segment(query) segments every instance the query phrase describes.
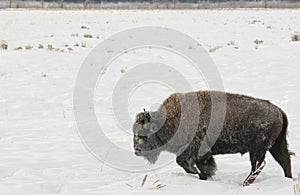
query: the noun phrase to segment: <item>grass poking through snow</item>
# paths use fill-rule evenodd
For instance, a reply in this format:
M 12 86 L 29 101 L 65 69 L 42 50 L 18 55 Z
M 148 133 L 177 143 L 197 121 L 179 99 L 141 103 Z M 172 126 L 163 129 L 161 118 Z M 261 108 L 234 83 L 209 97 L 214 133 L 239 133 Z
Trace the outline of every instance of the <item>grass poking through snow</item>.
M 149 189 L 160 189 L 165 187 L 168 186 L 158 182 L 161 180 L 158 179 L 156 180 L 151 184 L 153 185 L 146 187 Z M 147 183 L 148 175 L 146 174 L 143 178 L 139 187 L 133 187 L 135 186 L 127 183 L 125 185 L 131 188 L 143 188 L 147 186 L 146 183 Z

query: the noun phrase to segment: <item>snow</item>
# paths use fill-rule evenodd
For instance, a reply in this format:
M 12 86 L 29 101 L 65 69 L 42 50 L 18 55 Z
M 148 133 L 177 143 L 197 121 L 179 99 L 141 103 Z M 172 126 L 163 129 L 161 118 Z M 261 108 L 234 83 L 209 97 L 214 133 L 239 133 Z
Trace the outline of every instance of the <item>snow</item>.
M 291 42 L 291 34 L 300 30 L 300 10 L 245 9 L 229 10 L 157 10 L 153 11 L 139 10 L 94 10 L 86 11 L 0 10 L 0 40 L 8 43 L 8 50 L 0 50 L 0 144 L 0 194 L 50 194 L 54 193 L 67 194 L 150 194 L 154 193 L 167 194 L 180 194 L 184 193 L 201 194 L 292 194 L 296 178 L 300 169 L 300 160 L 298 156 L 292 157 L 293 180 L 284 177 L 282 169 L 268 153 L 266 166 L 253 185 L 241 188 L 241 183 L 249 173 L 250 165 L 248 155 L 228 155 L 216 156 L 218 168 L 216 175 L 208 181 L 199 181 L 196 176 L 187 174 L 175 163 L 173 154 L 161 153 L 161 158 L 171 160 L 167 165 L 153 171 L 135 172 L 122 171 L 103 164 L 86 149 L 78 134 L 72 106 L 74 85 L 79 68 L 92 49 L 115 33 L 135 27 L 152 26 L 168 27 L 183 32 L 198 41 L 210 54 L 220 73 L 226 91 L 246 94 L 270 100 L 284 109 L 289 117 L 289 137 L 290 149 L 298 154 L 300 150 L 300 136 L 297 132 L 300 128 L 299 116 L 300 110 L 300 75 L 300 42 Z M 208 88 L 202 76 L 196 73 L 186 61 L 177 55 L 158 49 L 145 48 L 124 54 L 112 63 L 98 83 L 95 93 L 95 105 L 97 118 L 106 136 L 115 144 L 127 151 L 132 152 L 132 136 L 129 128 L 120 130 L 113 114 L 111 102 L 111 95 L 117 81 L 133 67 L 139 64 L 156 61 L 167 64 L 180 71 L 196 90 Z M 170 93 L 174 92 L 172 88 L 155 83 L 146 83 L 133 91 L 128 102 L 128 111 L 131 118 L 143 108 L 155 109 Z M 147 170 L 153 166 L 148 164 L 142 159 L 133 155 L 129 158 L 137 158 Z M 143 187 L 139 184 L 147 173 L 148 177 Z M 94 38 L 84 38 L 84 34 L 91 34 Z M 262 44 L 255 44 L 254 40 L 263 40 Z M 166 185 L 158 190 L 156 184 Z M 34 46 L 27 51 L 24 46 Z M 43 45 L 43 49 L 38 48 L 39 43 Z M 48 50 L 50 43 L 54 49 Z M 23 46 L 22 50 L 14 49 Z M 85 25 L 88 29 L 80 28 Z

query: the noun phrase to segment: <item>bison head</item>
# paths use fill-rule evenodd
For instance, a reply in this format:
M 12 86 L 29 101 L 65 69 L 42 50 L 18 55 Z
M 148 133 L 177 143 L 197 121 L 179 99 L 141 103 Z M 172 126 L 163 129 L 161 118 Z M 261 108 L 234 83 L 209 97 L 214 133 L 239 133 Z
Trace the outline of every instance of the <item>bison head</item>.
M 142 156 L 152 164 L 156 162 L 158 158 L 160 152 L 164 144 L 159 135 L 159 132 L 162 128 L 162 126 L 158 116 L 158 113 L 154 112 L 150 112 L 144 111 L 144 112 L 137 114 L 135 122 L 133 126 L 134 140 L 133 138 L 134 145 L 135 155 L 140 156 Z

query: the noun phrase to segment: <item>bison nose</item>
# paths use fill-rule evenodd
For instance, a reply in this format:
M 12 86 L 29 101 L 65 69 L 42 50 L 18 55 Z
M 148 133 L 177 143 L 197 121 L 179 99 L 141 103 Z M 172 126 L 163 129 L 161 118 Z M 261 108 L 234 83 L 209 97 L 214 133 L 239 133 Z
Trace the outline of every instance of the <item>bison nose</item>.
M 141 148 L 137 147 L 133 148 L 135 149 L 135 153 L 134 151 L 135 155 L 139 156 L 140 155 L 142 151 Z

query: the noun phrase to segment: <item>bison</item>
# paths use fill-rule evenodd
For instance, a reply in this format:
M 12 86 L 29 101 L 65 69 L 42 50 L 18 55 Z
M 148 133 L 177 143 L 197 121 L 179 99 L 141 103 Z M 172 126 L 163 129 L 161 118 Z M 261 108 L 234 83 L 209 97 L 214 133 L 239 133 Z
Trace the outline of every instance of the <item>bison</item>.
M 288 122 L 287 117 L 284 111 L 275 105 L 266 100 L 259 99 L 244 95 L 227 93 L 218 91 L 199 91 L 187 93 L 177 93 L 173 94 L 166 99 L 157 111 L 145 111 L 137 114 L 135 122 L 133 126 L 135 155 L 142 156 L 151 163 L 155 163 L 161 151 L 167 151 L 176 154 L 176 161 L 187 173 L 198 174 L 200 180 L 205 180 L 215 174 L 216 166 L 213 155 L 239 153 L 243 154 L 249 152 L 251 167 L 251 171 L 248 177 L 243 181 L 243 186 L 250 185 L 262 170 L 265 165 L 265 159 L 266 151 L 269 151 L 282 168 L 284 172 L 285 177 L 292 178 L 290 156 L 292 154 L 288 149 L 287 138 L 286 140 Z

